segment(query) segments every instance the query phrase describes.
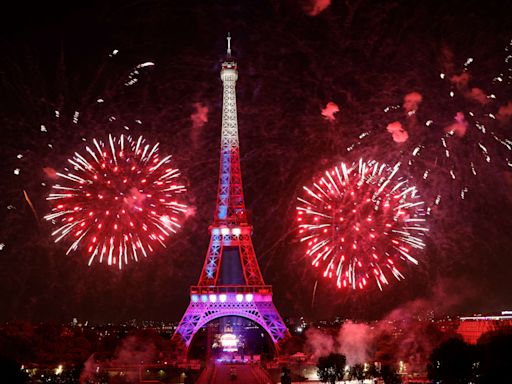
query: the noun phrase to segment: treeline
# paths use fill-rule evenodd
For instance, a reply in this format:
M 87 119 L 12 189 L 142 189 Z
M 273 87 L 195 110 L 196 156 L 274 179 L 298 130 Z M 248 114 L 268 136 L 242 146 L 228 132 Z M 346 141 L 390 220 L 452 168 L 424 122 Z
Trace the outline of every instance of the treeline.
M 429 357 L 426 369 L 428 376 L 432 383 L 445 384 L 487 384 L 503 382 L 511 382 L 512 352 L 512 329 L 484 334 L 478 341 L 476 345 L 466 343 L 459 337 L 453 337 L 444 341 L 433 350 Z M 320 357 L 317 363 L 317 372 L 322 382 L 333 384 L 338 381 L 345 380 L 382 379 L 385 384 L 397 384 L 402 383 L 402 377 L 407 376 L 406 372 L 401 372 L 398 362 L 382 364 L 378 363 L 356 364 L 350 367 L 346 363 L 346 356 L 339 353 L 330 353 L 329 355 Z

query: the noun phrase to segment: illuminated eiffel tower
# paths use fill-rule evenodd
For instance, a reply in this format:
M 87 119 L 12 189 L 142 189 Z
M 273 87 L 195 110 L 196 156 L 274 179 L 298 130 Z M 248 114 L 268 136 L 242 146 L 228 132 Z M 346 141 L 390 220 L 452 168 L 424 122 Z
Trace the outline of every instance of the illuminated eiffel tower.
M 265 285 L 256 257 L 251 238 L 253 229 L 245 208 L 240 161 L 236 99 L 237 63 L 231 55 L 231 36 L 227 36 L 227 56 L 222 64 L 221 77 L 223 84 L 223 100 L 219 179 L 215 214 L 213 222 L 209 228 L 210 241 L 204 264 L 198 284 L 190 288 L 190 303 L 173 337 L 175 341 L 182 343 L 187 349 L 197 331 L 213 320 L 228 316 L 242 317 L 253 321 L 266 331 L 272 340 L 277 352 L 280 343 L 290 334 L 272 301 L 272 285 Z

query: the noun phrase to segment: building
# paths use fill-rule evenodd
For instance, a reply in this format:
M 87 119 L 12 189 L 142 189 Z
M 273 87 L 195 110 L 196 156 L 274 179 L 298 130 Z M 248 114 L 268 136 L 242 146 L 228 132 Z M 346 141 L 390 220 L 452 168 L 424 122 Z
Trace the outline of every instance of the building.
M 456 332 L 461 335 L 466 343 L 472 344 L 476 344 L 481 336 L 489 332 L 500 331 L 508 329 L 512 330 L 512 311 L 502 311 L 500 315 L 477 315 L 465 317 L 460 317 L 460 322 Z

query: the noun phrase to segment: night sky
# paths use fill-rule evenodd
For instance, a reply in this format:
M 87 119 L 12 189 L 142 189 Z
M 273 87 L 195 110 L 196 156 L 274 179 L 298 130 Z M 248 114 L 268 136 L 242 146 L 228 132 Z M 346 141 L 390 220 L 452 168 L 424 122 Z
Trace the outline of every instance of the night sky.
M 490 135 L 485 144 L 492 161 L 487 164 L 478 145 L 475 120 L 482 122 L 489 132 L 500 138 L 512 138 L 511 114 L 505 108 L 512 99 L 512 45 L 512 6 L 506 1 L 335 1 L 317 1 L 327 8 L 315 8 L 307 1 L 191 1 L 105 1 L 59 6 L 56 2 L 22 3 L 2 13 L 0 25 L 0 175 L 0 320 L 68 321 L 75 317 L 97 322 L 137 319 L 178 320 L 189 302 L 188 287 L 197 283 L 209 241 L 208 226 L 213 218 L 217 180 L 223 87 L 219 75 L 228 30 L 240 71 L 237 89 L 241 156 L 246 204 L 252 212 L 255 250 L 266 282 L 274 286 L 274 301 L 283 316 L 377 318 L 416 299 L 440 313 L 473 313 L 512 309 L 512 218 L 512 173 L 507 165 L 512 153 Z M 172 154 L 188 183 L 187 202 L 194 211 L 164 249 L 120 271 L 101 263 L 89 266 L 79 252 L 65 256 L 67 247 L 52 242 L 50 225 L 42 217 L 51 210 L 46 198 L 50 190 L 52 170 L 61 170 L 69 156 L 95 137 L 104 139 L 108 134 L 132 133 L 160 143 L 162 152 Z M 406 270 L 407 280 L 393 283 L 382 292 L 374 288 L 360 292 L 338 290 L 304 259 L 302 246 L 297 242 L 294 219 L 297 193 L 316 174 L 342 160 L 350 161 L 363 157 L 393 163 L 404 160 L 416 145 L 424 145 L 424 160 L 405 168 L 429 203 L 442 196 L 429 217 L 429 238 L 419 266 Z M 444 128 L 453 124 L 457 111 L 465 114 L 467 134 L 453 138 L 453 156 L 447 161 L 440 139 Z M 402 106 L 405 95 L 415 91 L 423 96 L 414 118 L 406 117 Z M 406 143 L 396 143 L 385 127 L 399 120 L 410 136 Z M 320 113 L 328 102 L 336 103 L 340 110 L 331 121 Z M 136 66 L 147 61 L 155 64 L 133 72 Z M 469 161 L 479 169 L 476 177 L 469 172 Z M 421 176 L 426 166 L 432 171 L 426 182 Z M 24 190 L 35 207 L 34 214 L 24 196 Z M 466 188 L 465 199 L 460 199 L 461 189 Z M 455 168 L 456 180 L 448 173 Z

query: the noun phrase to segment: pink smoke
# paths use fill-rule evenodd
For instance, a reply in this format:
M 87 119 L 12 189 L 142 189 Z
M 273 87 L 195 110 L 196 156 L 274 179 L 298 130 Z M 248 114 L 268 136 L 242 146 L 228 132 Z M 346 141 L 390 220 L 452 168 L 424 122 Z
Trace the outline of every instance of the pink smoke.
M 454 75 L 450 77 L 450 82 L 455 85 L 465 98 L 469 100 L 477 102 L 483 105 L 489 104 L 490 100 L 487 95 L 482 89 L 477 87 L 469 88 L 470 76 L 469 72 L 465 71 L 458 75 Z
M 459 90 L 467 88 L 470 78 L 470 74 L 466 71 L 464 72 L 463 72 L 459 75 L 452 75 L 450 78 L 450 82 L 455 85 Z
M 193 105 L 195 109 L 195 111 L 190 115 L 191 121 L 192 119 L 193 128 L 201 128 L 204 124 L 208 122 L 208 116 L 209 108 L 201 103 L 194 103 Z
M 333 121 L 337 118 L 333 115 L 339 112 L 339 108 L 337 104 L 333 102 L 328 102 L 325 108 L 324 107 L 321 111 L 322 117 L 323 115 L 326 120 Z
M 445 73 L 450 74 L 454 72 L 454 54 L 453 52 L 447 45 L 443 44 L 440 54 L 440 59 L 443 70 Z
M 497 116 L 498 120 L 502 122 L 506 122 L 512 118 L 512 101 L 509 101 L 508 103 L 500 107 L 498 111 Z
M 405 130 L 402 125 L 399 121 L 394 121 L 396 122 L 389 123 L 387 127 L 386 128 L 388 132 L 392 134 L 393 140 L 398 143 L 403 143 L 407 141 L 409 137 L 408 133 Z
M 150 363 L 158 360 L 159 354 L 159 349 L 156 344 L 157 340 L 148 339 L 147 337 L 133 336 L 127 336 L 117 348 L 112 359 L 108 361 L 104 361 L 100 363 L 96 362 L 93 355 L 85 362 L 83 371 L 80 376 L 80 384 L 84 384 L 89 382 L 94 379 L 99 365 L 103 366 L 118 367 L 133 366 Z M 138 373 L 126 371 L 124 378 L 125 381 L 131 383 L 139 383 Z
M 51 167 L 45 167 L 41 169 L 43 170 L 43 171 L 47 177 L 54 180 L 57 179 L 57 173 L 55 169 Z
M 209 108 L 201 103 L 193 103 L 195 110 L 190 116 L 192 123 L 192 128 L 190 132 L 190 136 L 192 144 L 195 150 L 198 146 L 198 142 L 202 127 L 208 122 L 208 116 Z
M 416 92 L 413 92 L 406 94 L 404 98 L 403 107 L 406 113 L 411 114 L 417 111 L 417 110 L 423 99 L 423 97 L 420 93 Z
M 463 113 L 458 111 L 454 118 L 456 122 L 444 128 L 445 133 L 452 134 L 454 134 L 459 137 L 463 137 L 466 133 L 468 126 L 468 124 Z
M 306 347 L 305 351 L 310 355 L 312 361 L 317 361 L 319 357 L 325 356 L 331 353 L 340 353 L 346 356 L 348 365 L 364 363 L 372 360 L 373 356 L 374 343 L 376 336 L 382 331 L 364 323 L 355 323 L 351 321 L 346 321 L 340 328 L 337 333 L 328 333 L 315 328 L 308 329 L 306 333 Z
M 330 353 L 343 353 L 346 357 L 349 365 L 373 361 L 380 361 L 384 363 L 395 363 L 400 360 L 405 361 L 407 365 L 417 372 L 424 370 L 428 358 L 433 349 L 444 339 L 454 334 L 441 332 L 432 322 L 427 320 L 427 316 L 433 309 L 442 313 L 453 308 L 476 293 L 472 290 L 460 289 L 467 286 L 466 282 L 442 280 L 434 286 L 430 297 L 413 300 L 393 310 L 380 321 L 373 323 L 356 323 L 349 321 L 345 322 L 336 333 L 319 330 L 315 328 L 306 331 L 306 351 L 311 354 L 313 361 Z
M 471 88 L 471 90 L 470 91 L 466 93 L 466 97 L 475 101 L 483 105 L 487 104 L 491 101 L 490 100 L 487 96 L 487 95 L 482 89 L 478 88 L 474 87 L 476 88 Z
M 354 323 L 351 321 L 346 321 L 340 329 L 337 339 L 339 344 L 339 351 L 347 357 L 347 362 L 349 365 L 360 364 L 367 362 L 371 359 L 371 351 L 373 340 L 375 336 L 375 330 L 367 324 L 363 323 Z
M 308 0 L 304 7 L 304 11 L 309 15 L 311 16 L 315 16 L 319 14 L 325 10 L 331 3 L 331 0 Z
M 334 337 L 316 328 L 311 328 L 306 331 L 306 338 L 305 351 L 310 354 L 313 361 L 317 361 L 319 357 L 326 356 L 330 353 L 338 350 Z

